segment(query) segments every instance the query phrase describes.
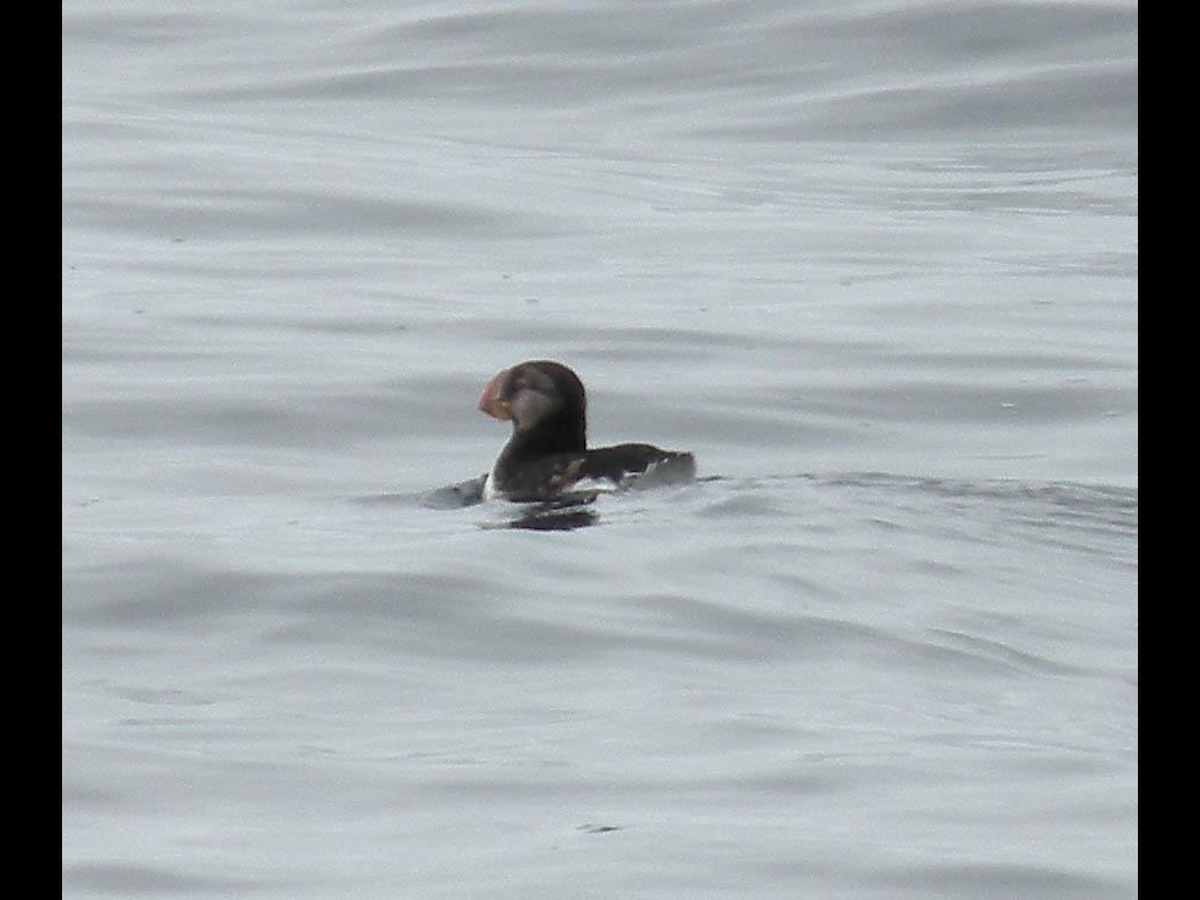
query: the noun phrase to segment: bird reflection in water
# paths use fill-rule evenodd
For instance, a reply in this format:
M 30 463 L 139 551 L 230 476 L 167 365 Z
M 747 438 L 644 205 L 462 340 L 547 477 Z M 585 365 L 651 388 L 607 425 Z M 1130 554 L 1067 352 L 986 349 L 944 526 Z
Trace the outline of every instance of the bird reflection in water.
M 573 530 L 595 524 L 599 521 L 599 515 L 587 507 L 596 499 L 598 491 L 579 491 L 571 492 L 551 501 L 523 506 L 519 515 L 498 527 L 544 531 L 562 531 Z
M 599 520 L 599 515 L 588 509 L 567 510 L 557 510 L 552 512 L 528 511 L 507 523 L 504 527 L 515 529 L 546 531 L 569 531 L 597 524 Z
M 587 507 L 594 502 L 600 491 L 579 490 L 565 493 L 552 500 L 529 504 L 512 504 L 518 515 L 504 522 L 483 524 L 482 528 L 506 528 L 545 531 L 567 531 L 595 524 L 599 521 L 599 515 Z M 482 486 L 486 476 L 481 477 L 441 488 L 422 496 L 420 503 L 426 507 L 448 509 L 474 506 L 482 503 Z

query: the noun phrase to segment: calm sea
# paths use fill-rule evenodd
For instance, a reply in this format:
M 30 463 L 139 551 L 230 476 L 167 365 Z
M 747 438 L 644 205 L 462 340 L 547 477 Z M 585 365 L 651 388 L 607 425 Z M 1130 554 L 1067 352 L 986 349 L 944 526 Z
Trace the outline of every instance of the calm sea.
M 65 0 L 62 13 L 62 892 L 64 897 L 431 898 L 1132 898 L 1138 883 L 1138 18 L 1136 2 L 453 0 L 446 2 Z M 609 497 L 548 527 L 508 505 L 431 506 L 428 492 L 486 472 L 508 435 L 474 407 L 481 386 L 500 367 L 539 356 L 568 362 L 588 385 L 594 442 L 644 441 L 696 453 L 697 484 Z

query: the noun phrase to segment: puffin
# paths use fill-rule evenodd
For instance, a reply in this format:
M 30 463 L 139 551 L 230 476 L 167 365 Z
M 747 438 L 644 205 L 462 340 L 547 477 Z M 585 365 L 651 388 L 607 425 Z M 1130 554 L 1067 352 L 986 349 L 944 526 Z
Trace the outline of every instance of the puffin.
M 478 399 L 478 410 L 494 418 L 513 422 L 512 434 L 486 477 L 482 491 L 483 499 L 505 499 L 516 502 L 543 502 L 563 499 L 587 501 L 594 499 L 599 489 L 619 489 L 694 481 L 695 461 L 691 452 L 665 450 L 647 443 L 628 443 L 588 449 L 586 437 L 586 393 L 581 379 L 567 366 L 551 360 L 529 360 L 502 370 L 485 383 Z

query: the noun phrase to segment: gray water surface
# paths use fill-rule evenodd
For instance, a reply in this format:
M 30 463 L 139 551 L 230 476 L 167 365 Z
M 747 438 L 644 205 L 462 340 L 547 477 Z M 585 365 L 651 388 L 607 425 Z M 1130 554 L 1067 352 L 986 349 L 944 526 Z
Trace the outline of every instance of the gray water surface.
M 167 3 L 74 1 L 63 4 L 62 751 L 63 897 L 1131 898 L 1138 882 L 1138 612 L 1137 7 L 1136 3 L 744 2 Z M 502 366 L 544 356 L 572 365 L 588 386 L 592 442 L 646 441 L 697 455 L 697 483 L 604 497 L 549 524 L 507 504 L 429 505 L 429 492 L 487 472 L 508 434 L 474 407 L 481 385 Z

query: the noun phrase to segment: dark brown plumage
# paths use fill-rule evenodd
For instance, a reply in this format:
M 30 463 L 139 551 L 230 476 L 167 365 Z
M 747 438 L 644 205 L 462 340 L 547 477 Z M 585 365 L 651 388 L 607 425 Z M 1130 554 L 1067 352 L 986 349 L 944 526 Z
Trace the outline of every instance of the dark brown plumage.
M 496 419 L 513 421 L 513 433 L 488 477 L 484 494 L 519 501 L 552 500 L 588 480 L 601 480 L 625 487 L 650 470 L 670 470 L 670 482 L 692 480 L 695 469 L 694 458 L 688 452 L 668 451 L 645 443 L 627 443 L 608 447 L 588 449 L 586 441 L 586 392 L 578 376 L 563 364 L 546 360 L 526 361 L 496 374 L 482 389 L 477 408 Z

